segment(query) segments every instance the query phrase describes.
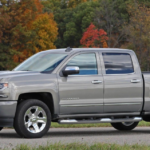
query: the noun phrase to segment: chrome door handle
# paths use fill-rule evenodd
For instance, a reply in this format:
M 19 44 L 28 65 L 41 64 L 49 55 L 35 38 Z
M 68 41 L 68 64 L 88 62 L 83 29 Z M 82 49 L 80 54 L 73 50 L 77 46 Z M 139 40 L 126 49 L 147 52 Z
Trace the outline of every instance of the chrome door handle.
M 138 83 L 142 80 L 137 79 L 133 79 L 132 78 L 131 83 Z
M 94 80 L 93 79 L 92 84 L 98 84 L 103 82 L 98 80 Z

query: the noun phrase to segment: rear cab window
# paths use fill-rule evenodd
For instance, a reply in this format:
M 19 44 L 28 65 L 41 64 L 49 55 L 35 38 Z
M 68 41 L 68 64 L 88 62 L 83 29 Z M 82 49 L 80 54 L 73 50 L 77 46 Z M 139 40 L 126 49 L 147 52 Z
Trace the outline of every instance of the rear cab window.
M 118 53 L 112 52 L 114 53 L 110 52 L 103 52 L 102 55 L 104 63 L 105 69 L 106 74 L 127 74 L 134 73 L 134 69 L 133 64 L 131 57 L 129 53 Z

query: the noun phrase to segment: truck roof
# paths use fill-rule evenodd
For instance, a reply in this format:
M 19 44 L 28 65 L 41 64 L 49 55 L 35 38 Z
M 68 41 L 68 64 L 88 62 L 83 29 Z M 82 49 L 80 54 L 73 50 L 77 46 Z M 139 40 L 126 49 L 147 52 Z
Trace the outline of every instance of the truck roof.
M 101 51 L 109 50 L 114 51 L 122 51 L 131 52 L 132 50 L 127 49 L 113 48 L 71 48 L 70 51 L 66 51 L 67 48 L 64 48 L 60 49 L 54 49 L 42 51 L 41 53 L 50 52 L 66 53 L 70 53 L 80 51 L 90 51 L 94 50 Z

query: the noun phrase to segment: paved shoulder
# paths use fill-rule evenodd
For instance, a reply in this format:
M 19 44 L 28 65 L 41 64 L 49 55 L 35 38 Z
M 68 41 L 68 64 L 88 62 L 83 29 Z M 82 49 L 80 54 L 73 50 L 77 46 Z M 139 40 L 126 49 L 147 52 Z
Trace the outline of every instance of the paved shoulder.
M 27 144 L 32 146 L 45 145 L 48 143 L 50 144 L 59 142 L 62 143 L 69 143 L 76 142 L 92 144 L 99 142 L 107 143 L 126 144 L 145 144 L 149 145 L 150 133 L 150 127 L 138 127 L 134 129 L 136 130 L 125 132 L 118 131 L 113 128 L 107 127 L 106 128 L 102 127 L 100 128 L 67 128 L 69 129 L 63 128 L 51 128 L 49 131 L 43 138 L 39 139 L 25 139 L 21 138 L 17 135 L 13 129 L 5 129 L 0 132 L 0 148 L 11 148 L 19 144 Z

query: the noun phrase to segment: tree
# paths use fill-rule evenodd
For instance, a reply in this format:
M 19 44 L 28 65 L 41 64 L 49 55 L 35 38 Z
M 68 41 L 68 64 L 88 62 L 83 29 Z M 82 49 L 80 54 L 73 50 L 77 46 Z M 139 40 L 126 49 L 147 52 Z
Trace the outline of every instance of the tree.
M 128 11 L 130 15 L 130 21 L 128 25 L 126 25 L 126 32 L 128 35 L 128 41 L 129 41 L 127 45 L 125 45 L 125 47 L 133 49 L 136 53 L 138 57 L 139 61 L 140 64 L 142 69 L 145 70 L 149 71 L 150 69 L 150 8 L 145 6 L 144 4 L 140 4 L 135 1 L 136 2 L 129 5 L 128 6 Z
M 101 28 L 106 31 L 109 38 L 108 41 L 108 46 L 111 47 L 120 47 L 123 45 L 122 44 L 126 43 L 128 39 L 127 38 L 124 28 L 123 28 L 126 22 L 128 22 L 129 24 L 130 15 L 127 10 L 127 6 L 129 2 L 131 5 L 134 1 L 134 0 L 42 0 L 42 4 L 44 5 L 44 12 L 53 12 L 54 14 L 54 18 L 58 25 L 58 37 L 55 43 L 56 47 L 58 48 L 70 46 L 73 47 L 79 47 L 80 45 L 80 40 L 85 30 L 90 24 L 92 21 L 100 30 Z M 149 0 L 136 0 L 142 3 L 143 2 L 146 4 L 150 3 Z
M 42 5 L 44 6 L 43 11 L 49 13 L 54 13 L 54 14 L 58 12 L 56 11 L 59 11 L 61 9 L 67 9 L 67 5 L 66 0 L 41 0 Z
M 88 0 L 69 0 L 68 3 L 67 3 L 69 8 L 74 8 L 78 5 L 85 2 L 90 1 Z
M 53 13 L 57 12 L 57 10 L 61 9 L 74 8 L 78 6 L 79 4 L 90 1 L 97 1 L 95 0 L 41 0 L 41 1 L 44 6 L 44 12 L 53 12 Z
M 95 10 L 94 19 L 94 24 L 99 28 L 101 28 L 105 30 L 106 31 L 109 38 L 108 43 L 108 47 L 120 47 L 122 43 L 126 40 L 126 35 L 123 28 L 124 23 L 129 20 L 129 15 L 126 9 L 126 0 L 99 0 L 100 6 Z
M 18 54 L 18 52 L 16 52 L 16 50 L 11 47 L 11 41 L 10 43 L 11 37 L 11 28 L 12 30 L 11 17 L 9 15 L 9 8 L 8 8 L 3 4 L 5 4 L 8 2 L 3 0 L 2 3 L 3 5 L 0 9 L 0 70 L 11 69 L 17 64 L 13 62 L 13 56 Z
M 87 27 L 90 25 L 94 16 L 94 12 L 98 5 L 97 2 L 92 2 L 94 1 L 90 2 L 82 3 L 72 10 L 72 16 L 68 21 L 65 26 L 65 31 L 63 35 L 63 39 L 66 46 L 77 47 L 81 46 L 80 45 L 80 40 Z
M 13 48 L 22 53 L 20 54 L 22 55 L 15 55 L 13 59 L 17 62 L 21 62 L 27 58 L 35 53 L 46 49 L 50 49 L 55 48 L 54 43 L 56 39 L 57 33 L 57 25 L 55 21 L 52 13 L 48 14 L 47 13 L 43 13 L 42 8 L 43 10 L 43 5 L 41 4 L 39 0 L 32 0 L 34 1 L 27 0 L 23 0 L 19 3 L 11 6 L 10 16 L 11 16 L 13 20 L 12 24 L 14 27 L 12 30 L 12 35 L 13 39 L 12 44 Z
M 80 40 L 85 29 L 89 26 L 92 21 L 93 16 L 95 8 L 98 6 L 98 2 L 95 0 L 87 0 L 55 0 L 57 1 L 51 0 L 46 0 L 41 2 L 44 4 L 44 12 L 53 12 L 54 14 L 54 18 L 58 25 L 58 37 L 55 43 L 56 47 L 58 48 L 71 46 L 72 47 L 79 47 L 80 45 Z
M 107 34 L 103 29 L 97 30 L 99 29 L 96 29 L 95 25 L 91 23 L 91 24 L 86 30 L 83 35 L 82 40 L 81 38 L 80 43 L 85 47 L 97 47 L 97 48 L 101 47 L 106 48 L 108 47 L 106 42 L 108 39 Z
M 57 37 L 58 31 L 56 30 L 58 30 L 56 22 L 55 23 L 53 15 L 52 13 L 48 14 L 49 13 L 43 13 L 45 14 L 40 14 L 32 24 L 31 27 L 32 32 L 36 33 L 36 36 L 32 39 L 31 40 L 31 45 L 36 51 L 37 52 L 47 49 L 52 49 L 56 48 L 54 44 L 55 41 Z
M 18 3 L 14 3 L 9 6 L 9 14 L 11 18 L 11 27 L 12 25 L 11 32 L 11 38 L 10 43 L 11 41 L 11 47 L 17 51 L 18 52 L 20 52 L 19 55 L 15 55 L 14 57 L 14 61 L 19 63 L 26 59 L 28 57 L 36 52 L 30 44 L 30 40 L 34 38 L 37 35 L 31 29 L 32 24 L 35 19 L 39 17 L 37 16 L 40 14 L 42 14 L 42 9 L 43 7 L 39 1 L 40 0 L 32 0 L 34 1 L 26 0 L 22 0 L 22 1 Z M 29 53 L 30 53 L 30 55 L 26 55 Z
M 2 30 L 0 32 L 0 52 L 2 52 L 0 58 L 0 69 L 12 69 L 16 64 L 21 62 L 30 56 L 37 52 L 47 49 L 55 48 L 54 43 L 56 39 L 57 35 L 57 25 L 55 21 L 52 13 L 48 14 L 47 13 L 43 13 L 43 6 L 40 2 L 39 0 L 21 0 L 21 2 L 17 3 L 13 1 L 9 4 L 8 3 L 7 8 L 4 4 L 3 6 L 0 10 L 0 26 Z

